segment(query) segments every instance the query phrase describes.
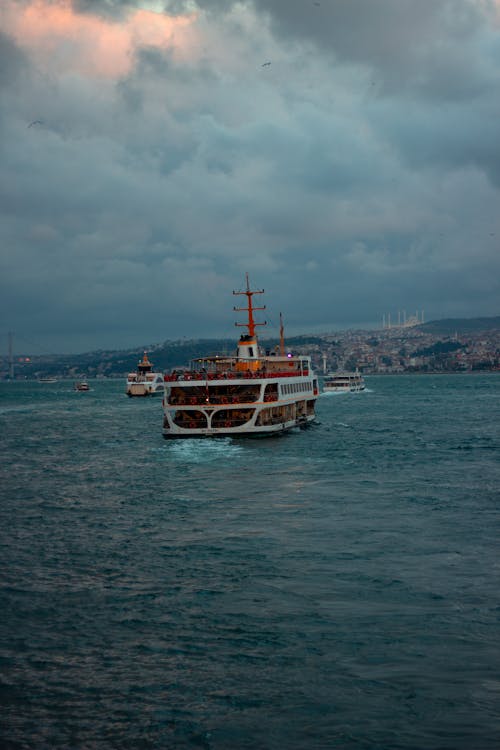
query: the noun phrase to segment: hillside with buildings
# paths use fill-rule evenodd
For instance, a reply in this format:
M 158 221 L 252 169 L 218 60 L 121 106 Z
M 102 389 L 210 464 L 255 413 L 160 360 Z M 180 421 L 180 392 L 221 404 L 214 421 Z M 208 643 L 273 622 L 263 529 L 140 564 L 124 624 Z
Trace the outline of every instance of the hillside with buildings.
M 286 344 L 289 350 L 310 355 L 318 372 L 359 369 L 365 374 L 500 371 L 500 317 L 489 318 L 455 319 L 414 324 L 390 325 L 378 330 L 351 330 L 287 338 Z M 33 356 L 28 353 L 4 355 L 0 358 L 0 379 L 35 379 L 48 376 L 66 378 L 123 377 L 136 366 L 146 349 L 157 371 L 185 367 L 194 357 L 218 353 L 233 354 L 235 347 L 235 341 L 213 339 L 191 340 L 186 339 L 119 351 L 98 351 L 75 355 L 53 355 Z M 261 346 L 271 352 L 278 344 L 278 340 L 261 338 Z

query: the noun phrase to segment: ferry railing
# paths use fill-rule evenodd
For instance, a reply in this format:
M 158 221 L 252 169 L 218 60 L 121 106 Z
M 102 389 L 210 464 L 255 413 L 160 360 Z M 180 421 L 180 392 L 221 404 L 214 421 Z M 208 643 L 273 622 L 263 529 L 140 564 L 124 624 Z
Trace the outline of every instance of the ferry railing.
M 309 376 L 309 370 L 269 371 L 271 370 L 261 371 L 248 371 L 244 372 L 236 371 L 232 371 L 208 373 L 203 374 L 198 372 L 190 371 L 176 372 L 164 375 L 164 382 L 193 381 L 202 381 L 244 379 L 264 379 L 271 380 L 275 378 L 280 378 L 304 376 Z
M 171 396 L 168 401 L 168 405 L 183 406 L 208 405 L 212 406 L 217 405 L 235 405 L 249 403 L 255 403 L 259 398 L 259 394 L 245 394 L 247 395 L 213 396 L 206 397 L 204 396 Z M 268 399 L 267 396 L 265 400 L 277 400 L 275 399 Z

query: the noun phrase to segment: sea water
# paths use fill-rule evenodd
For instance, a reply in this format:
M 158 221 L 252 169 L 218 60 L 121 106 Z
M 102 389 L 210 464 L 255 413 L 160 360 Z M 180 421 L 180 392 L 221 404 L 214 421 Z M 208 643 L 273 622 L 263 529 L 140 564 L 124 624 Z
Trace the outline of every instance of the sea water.
M 91 392 L 75 393 L 72 382 L 0 384 L 1 457 L 0 506 L 0 746 L 2 750 L 204 748 L 208 750 L 355 750 L 497 750 L 500 746 L 500 559 L 499 555 L 500 419 L 500 375 L 369 376 L 365 393 L 321 396 L 317 403 L 317 425 L 276 438 L 163 441 L 160 398 L 127 399 L 123 381 L 91 381 Z

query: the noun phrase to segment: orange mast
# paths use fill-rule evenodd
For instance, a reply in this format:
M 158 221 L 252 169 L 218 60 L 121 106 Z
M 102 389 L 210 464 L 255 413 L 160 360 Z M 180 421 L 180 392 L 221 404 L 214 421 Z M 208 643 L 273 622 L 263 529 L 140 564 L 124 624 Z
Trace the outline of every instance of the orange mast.
M 248 314 L 248 321 L 245 323 L 240 323 L 236 322 L 234 326 L 243 326 L 248 328 L 248 333 L 251 338 L 255 337 L 255 326 L 262 326 L 266 325 L 266 322 L 260 323 L 254 321 L 253 314 L 254 310 L 264 310 L 266 309 L 265 305 L 261 307 L 254 307 L 252 303 L 252 296 L 255 294 L 260 294 L 264 293 L 264 290 L 250 290 L 248 273 L 246 273 L 246 291 L 233 291 L 233 295 L 247 295 L 248 306 L 241 308 L 233 307 L 234 311 L 246 311 Z

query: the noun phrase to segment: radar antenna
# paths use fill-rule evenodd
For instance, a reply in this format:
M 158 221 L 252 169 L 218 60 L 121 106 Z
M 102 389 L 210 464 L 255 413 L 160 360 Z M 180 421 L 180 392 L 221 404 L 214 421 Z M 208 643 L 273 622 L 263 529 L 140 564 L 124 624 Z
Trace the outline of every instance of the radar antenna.
M 254 307 L 252 301 L 253 294 L 263 294 L 264 290 L 250 290 L 248 273 L 246 273 L 246 290 L 242 291 L 233 291 L 233 295 L 247 295 L 248 306 L 239 308 L 234 306 L 233 310 L 238 312 L 242 311 L 246 311 L 248 315 L 248 319 L 246 323 L 240 323 L 236 322 L 234 326 L 242 326 L 247 327 L 249 336 L 253 338 L 255 335 L 255 330 L 256 326 L 264 326 L 268 323 L 266 321 L 258 323 L 254 321 L 253 312 L 256 310 L 264 310 L 266 309 L 265 305 L 261 307 Z

